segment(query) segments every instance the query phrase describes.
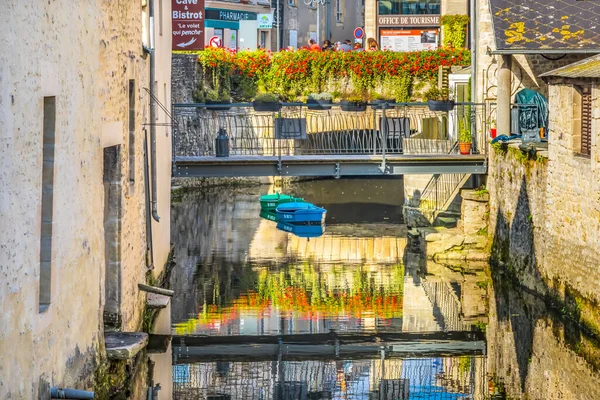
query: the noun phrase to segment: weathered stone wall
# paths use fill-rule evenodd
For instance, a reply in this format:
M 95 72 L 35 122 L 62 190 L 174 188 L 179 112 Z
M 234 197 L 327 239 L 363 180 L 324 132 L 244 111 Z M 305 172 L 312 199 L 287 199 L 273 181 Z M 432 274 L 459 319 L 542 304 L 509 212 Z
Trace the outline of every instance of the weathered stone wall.
M 199 80 L 201 75 L 199 64 L 197 61 L 197 55 L 193 54 L 172 54 L 172 83 L 171 87 L 172 93 L 172 103 L 194 103 L 193 94 L 196 89 L 196 84 Z
M 600 89 L 597 85 L 593 91 L 592 154 L 591 158 L 577 155 L 579 137 L 572 133 L 573 105 L 572 100 L 573 88 L 569 85 L 550 85 L 550 122 L 552 129 L 549 149 L 548 182 L 546 194 L 545 241 L 546 245 L 545 268 L 550 275 L 559 277 L 562 282 L 568 283 L 586 297 L 600 301 L 600 294 L 597 289 L 600 284 L 600 208 Z
M 98 77 L 99 42 L 96 29 L 100 24 L 100 12 L 95 3 L 60 1 L 38 3 L 7 0 L 0 3 L 0 21 L 3 39 L 0 43 L 0 210 L 0 300 L 3 308 L 0 314 L 0 398 L 29 399 L 38 398 L 38 390 L 54 385 L 85 387 L 90 383 L 86 379 L 94 367 L 95 352 L 99 345 L 99 328 L 102 324 L 100 308 L 104 267 L 102 153 L 99 134 L 101 125 Z M 50 306 L 45 312 L 39 313 L 41 204 L 42 190 L 42 140 L 44 96 L 56 96 L 56 131 L 55 140 L 52 263 Z
M 102 345 L 106 253 L 112 252 L 118 262 L 111 266 L 120 269 L 119 284 L 123 330 L 134 330 L 140 326 L 144 296 L 136 286 L 146 278 L 146 245 L 143 128 L 148 126 L 148 94 L 142 89 L 149 86 L 148 61 L 142 50 L 143 13 L 138 2 L 75 3 L 64 0 L 41 3 L 9 1 L 0 3 L 0 22 L 3 27 L 3 40 L 0 45 L 0 149 L 0 221 L 0 303 L 4 306 L 0 318 L 0 398 L 49 398 L 49 386 L 89 389 Z M 54 195 L 52 207 L 51 284 L 49 306 L 41 313 L 39 308 L 40 272 L 40 234 L 41 230 L 43 102 L 45 96 L 56 96 L 56 128 L 54 152 Z M 119 148 L 114 166 L 121 174 L 114 181 L 117 192 L 110 206 L 120 208 L 120 213 L 105 213 L 104 148 Z M 169 193 L 166 189 L 167 197 L 161 206 L 166 223 L 156 227 L 154 245 L 169 249 Z M 170 60 L 157 63 L 157 96 L 169 98 Z M 129 80 L 135 80 L 135 128 L 133 138 L 129 132 Z M 169 138 L 157 145 L 160 161 L 170 160 Z M 170 33 L 165 29 L 156 44 L 169 42 L 166 52 L 170 52 Z M 157 15 L 169 19 L 168 5 L 160 12 L 157 6 L 168 3 L 155 0 Z M 167 163 L 156 169 L 170 171 Z M 167 259 L 164 251 L 154 258 Z M 115 231 L 105 237 L 105 227 Z M 164 136 L 165 130 L 157 130 L 157 137 Z M 110 219 L 117 215 L 121 219 L 116 223 Z
M 575 290 L 589 300 L 598 301 L 597 286 L 600 282 L 600 274 L 596 267 L 600 264 L 599 242 L 600 202 L 598 195 L 597 162 L 574 155 L 567 145 L 569 135 L 563 133 L 563 140 L 557 129 L 560 125 L 556 119 L 555 126 L 556 141 L 552 140 L 549 147 L 550 160 L 526 160 L 519 149 L 510 148 L 506 151 L 491 150 L 488 182 L 491 195 L 490 210 L 491 233 L 493 237 L 492 258 L 509 266 L 517 275 L 522 284 L 543 294 L 562 296 L 565 286 Z M 554 117 L 570 121 L 566 115 Z
M 491 148 L 489 162 L 488 186 L 490 193 L 490 233 L 492 237 L 492 260 L 510 265 L 519 275 L 523 284 L 544 294 L 546 290 L 540 278 L 543 271 L 546 235 L 544 226 L 546 218 L 548 175 L 548 164 L 546 159 L 541 162 L 526 160 L 520 150 L 512 148 L 501 150 Z

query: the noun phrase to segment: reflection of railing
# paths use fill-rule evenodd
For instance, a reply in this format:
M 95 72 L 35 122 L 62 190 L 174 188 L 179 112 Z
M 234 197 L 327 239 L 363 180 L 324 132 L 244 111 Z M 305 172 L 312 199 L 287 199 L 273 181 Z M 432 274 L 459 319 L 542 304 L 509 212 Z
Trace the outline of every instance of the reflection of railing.
M 432 178 L 420 196 L 418 206 L 420 211 L 432 222 L 438 214 L 447 210 L 461 188 L 465 183 L 469 176 L 466 174 L 435 174 Z
M 314 361 L 212 362 L 173 366 L 173 398 L 179 400 L 204 398 L 217 399 L 260 399 L 297 400 L 342 398 L 389 399 L 428 398 L 457 398 L 474 399 L 484 398 L 485 359 L 478 357 L 460 357 L 404 359 L 387 359 L 383 358 L 357 361 L 333 360 Z
M 224 128 L 229 135 L 230 155 L 330 155 L 343 154 L 370 155 L 401 154 L 436 154 L 445 153 L 457 143 L 461 128 L 471 126 L 482 126 L 485 118 L 485 104 L 459 103 L 452 112 L 431 112 L 425 103 L 402 103 L 375 109 L 371 107 L 361 112 L 344 112 L 334 105 L 332 109 L 323 111 L 309 110 L 298 102 L 284 105 L 280 112 L 256 112 L 247 104 L 233 104 L 228 111 L 216 110 L 204 104 L 174 104 L 177 123 L 174 133 L 174 156 L 211 156 L 216 154 L 215 141 L 219 128 Z M 484 152 L 476 146 L 477 136 L 473 134 L 475 154 Z M 406 151 L 409 144 L 413 150 Z

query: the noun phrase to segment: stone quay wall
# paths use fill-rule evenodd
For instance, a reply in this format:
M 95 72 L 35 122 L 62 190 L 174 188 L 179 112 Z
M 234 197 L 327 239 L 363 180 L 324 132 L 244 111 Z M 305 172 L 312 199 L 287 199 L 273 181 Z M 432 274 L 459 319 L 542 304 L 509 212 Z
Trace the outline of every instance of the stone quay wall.
M 537 160 L 528 160 L 519 149 L 512 147 L 505 149 L 493 148 L 490 153 L 488 184 L 490 195 L 490 214 L 491 260 L 517 279 L 521 285 L 564 306 L 569 314 L 596 332 L 600 331 L 599 295 L 597 288 L 600 283 L 600 234 L 600 199 L 598 195 L 598 170 L 597 155 L 590 159 L 577 156 L 572 152 L 568 131 L 562 130 L 558 118 L 564 118 L 563 126 L 571 120 L 559 112 L 552 117 L 555 128 L 549 148 L 549 158 L 538 156 Z M 551 95 L 560 95 L 554 86 L 550 86 Z

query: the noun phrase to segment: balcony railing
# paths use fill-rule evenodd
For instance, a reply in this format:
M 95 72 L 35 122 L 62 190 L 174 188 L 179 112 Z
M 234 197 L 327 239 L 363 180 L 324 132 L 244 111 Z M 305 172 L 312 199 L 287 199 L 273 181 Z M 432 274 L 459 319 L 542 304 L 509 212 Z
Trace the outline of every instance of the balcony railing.
M 439 154 L 458 154 L 458 143 L 461 129 L 470 132 L 472 143 L 471 154 L 485 154 L 486 148 L 485 135 L 489 132 L 485 104 L 457 103 L 453 110 L 446 112 L 430 111 L 426 103 L 401 103 L 381 105 L 369 105 L 365 111 L 353 112 L 342 111 L 337 103 L 329 110 L 312 110 L 302 103 L 285 103 L 279 112 L 256 112 L 249 103 L 226 105 L 230 109 L 222 110 L 223 105 L 191 104 L 177 104 L 173 106 L 176 123 L 173 138 L 173 156 L 216 156 L 215 140 L 221 128 L 226 131 L 229 141 L 229 155 L 263 155 L 267 156 L 290 155 L 364 155 L 407 154 L 416 155 Z

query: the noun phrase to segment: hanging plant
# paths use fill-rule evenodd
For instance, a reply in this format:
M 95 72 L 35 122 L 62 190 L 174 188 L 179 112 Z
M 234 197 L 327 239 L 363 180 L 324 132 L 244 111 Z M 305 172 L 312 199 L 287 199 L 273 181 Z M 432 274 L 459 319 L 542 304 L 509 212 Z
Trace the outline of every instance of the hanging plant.
M 443 32 L 442 43 L 444 47 L 451 47 L 455 49 L 460 49 L 465 48 L 467 28 L 469 22 L 469 18 L 467 15 L 457 14 L 451 14 L 449 15 L 445 15 L 440 18 L 440 23 L 443 28 Z

